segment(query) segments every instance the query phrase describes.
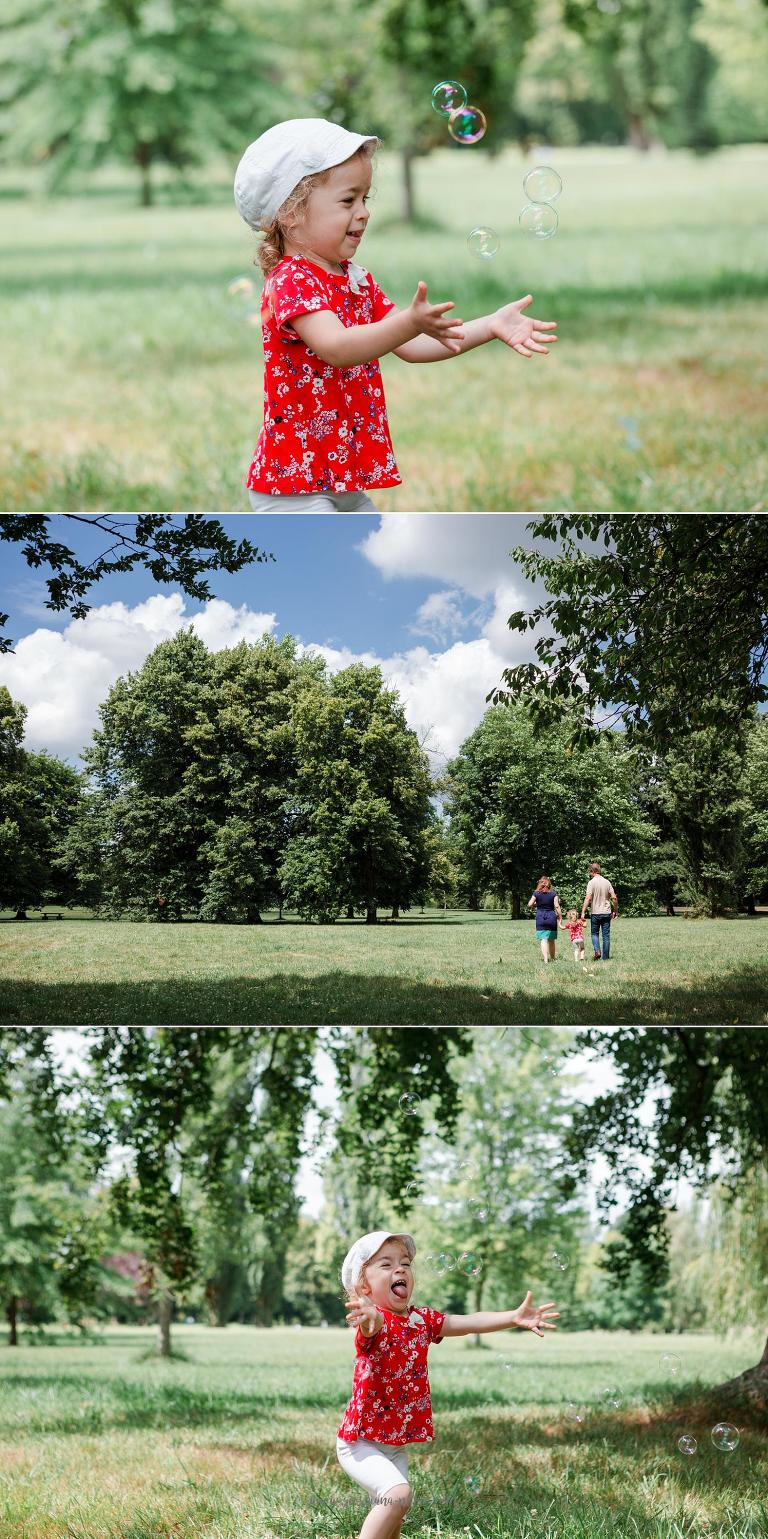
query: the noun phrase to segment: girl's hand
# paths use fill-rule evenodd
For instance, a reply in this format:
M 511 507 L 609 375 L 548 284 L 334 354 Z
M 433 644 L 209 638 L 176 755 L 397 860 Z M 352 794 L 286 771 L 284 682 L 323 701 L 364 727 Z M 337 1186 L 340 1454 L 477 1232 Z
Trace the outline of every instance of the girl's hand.
M 521 313 L 532 303 L 532 295 L 527 295 L 522 299 L 502 307 L 490 316 L 491 334 L 526 358 L 536 353 L 548 354 L 549 348 L 544 344 L 557 342 L 556 321 L 541 321 Z
M 557 1328 L 551 1321 L 559 1318 L 559 1313 L 555 1311 L 553 1302 L 534 1307 L 531 1303 L 532 1293 L 528 1291 L 524 1300 L 515 1312 L 516 1324 L 519 1328 L 529 1329 L 535 1334 L 542 1338 L 545 1329 L 553 1330 Z
M 363 1335 L 368 1336 L 374 1335 L 383 1322 L 383 1318 L 370 1298 L 352 1294 L 346 1306 L 346 1318 L 348 1325 L 355 1328 L 360 1325 Z
M 432 306 L 427 300 L 427 285 L 421 280 L 417 286 L 417 291 L 409 308 L 409 312 L 420 334 L 428 335 L 442 344 L 453 355 L 461 352 L 460 342 L 464 339 L 463 322 L 459 319 L 446 314 L 455 307 L 452 301 Z

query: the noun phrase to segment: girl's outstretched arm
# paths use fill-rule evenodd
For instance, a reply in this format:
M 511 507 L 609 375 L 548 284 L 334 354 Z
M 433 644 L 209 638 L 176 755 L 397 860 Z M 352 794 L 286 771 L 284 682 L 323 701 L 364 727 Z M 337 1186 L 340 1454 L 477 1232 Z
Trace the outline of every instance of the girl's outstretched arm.
M 446 1314 L 441 1333 L 442 1337 L 485 1333 L 517 1327 L 530 1330 L 541 1338 L 545 1330 L 558 1329 L 552 1321 L 560 1319 L 552 1301 L 539 1306 L 532 1306 L 532 1294 L 529 1290 L 521 1305 L 515 1311 L 483 1312 L 470 1315 Z
M 548 345 L 557 341 L 555 321 L 542 321 L 522 313 L 532 302 L 532 296 L 528 295 L 522 299 L 511 303 L 490 314 L 463 324 L 463 337 L 458 348 L 449 351 L 430 337 L 422 335 L 394 349 L 397 356 L 408 362 L 421 363 L 440 361 L 457 353 L 464 353 L 494 340 L 500 340 L 526 358 L 536 353 L 546 354 L 549 350 Z

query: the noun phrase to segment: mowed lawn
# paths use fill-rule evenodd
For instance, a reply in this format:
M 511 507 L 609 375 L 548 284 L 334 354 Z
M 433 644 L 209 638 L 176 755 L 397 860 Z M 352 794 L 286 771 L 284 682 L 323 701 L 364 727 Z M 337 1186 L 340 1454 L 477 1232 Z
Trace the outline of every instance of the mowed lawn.
M 452 299 L 465 320 L 531 291 L 535 316 L 558 319 L 561 339 L 548 358 L 527 361 L 496 344 L 434 366 L 411 366 L 389 357 L 382 366 L 402 487 L 375 495 L 378 507 L 387 510 L 721 510 L 765 508 L 768 464 L 764 403 L 768 369 L 768 146 L 740 147 L 702 158 L 684 152 L 641 155 L 622 148 L 556 149 L 546 155 L 563 177 L 559 233 L 543 242 L 518 229 L 527 161 L 513 148 L 493 159 L 479 147 L 438 151 L 415 164 L 420 226 L 412 230 L 399 221 L 399 166 L 395 156 L 380 152 L 371 224 L 359 256 L 398 305 L 408 304 L 421 278 L 434 301 Z M 4 219 L 0 316 L 4 345 L 4 428 L 0 450 L 0 506 L 7 509 L 249 510 L 242 483 L 260 422 L 262 386 L 261 334 L 227 295 L 228 282 L 251 268 L 255 242 L 233 207 L 230 165 L 221 163 L 202 187 L 198 206 L 164 204 L 141 211 L 128 173 L 104 173 L 75 196 L 46 200 L 31 174 L 5 170 L 0 181 Z M 483 262 L 469 252 L 466 236 L 476 225 L 491 226 L 502 240 L 497 257 Z
M 544 967 L 531 922 L 511 922 L 499 913 L 427 912 L 372 926 L 359 922 L 313 925 L 269 922 L 256 926 L 186 923 L 171 925 L 97 921 L 86 917 L 18 922 L 7 916 L 0 921 L 0 1021 L 7 1023 L 250 1024 L 452 1024 L 768 1023 L 768 916 L 716 921 L 676 918 L 620 919 L 613 924 L 612 961 L 600 963 L 575 964 L 568 943 L 559 942 L 557 963 Z
M 142 1361 L 154 1334 L 139 1327 L 110 1328 L 98 1343 L 0 1347 L 0 1539 L 354 1539 L 368 1510 L 367 1497 L 339 1470 L 334 1439 L 351 1389 L 352 1339 L 346 1328 L 209 1328 L 193 1325 L 173 1328 L 187 1361 Z M 448 1539 L 660 1539 L 755 1539 L 768 1533 L 768 1442 L 765 1431 L 707 1391 L 760 1357 L 758 1337 L 667 1336 L 563 1332 L 544 1341 L 513 1331 L 485 1337 L 480 1351 L 464 1339 L 449 1339 L 429 1352 L 436 1441 L 411 1451 L 409 1472 L 415 1498 L 403 1534 Z M 711 1444 L 711 1427 L 723 1418 L 741 1428 L 738 1448 L 722 1453 Z M 659 1361 L 665 1351 L 680 1357 L 677 1380 Z M 697 1438 L 697 1451 L 687 1458 L 677 1447 L 684 1433 Z M 569 1400 L 585 1410 L 581 1425 L 567 1418 Z M 423 1301 L 447 1307 L 438 1283 Z M 604 1390 L 618 1389 L 619 1409 L 606 1408 Z

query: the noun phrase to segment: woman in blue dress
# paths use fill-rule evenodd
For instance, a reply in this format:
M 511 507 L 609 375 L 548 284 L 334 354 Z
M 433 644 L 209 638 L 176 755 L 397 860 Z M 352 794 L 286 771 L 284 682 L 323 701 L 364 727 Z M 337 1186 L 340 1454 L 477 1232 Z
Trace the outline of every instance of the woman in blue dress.
M 553 890 L 550 879 L 543 875 L 539 880 L 535 891 L 531 897 L 527 906 L 536 908 L 536 937 L 540 942 L 543 961 L 547 964 L 555 960 L 558 924 L 562 919 L 562 915 L 558 892 Z

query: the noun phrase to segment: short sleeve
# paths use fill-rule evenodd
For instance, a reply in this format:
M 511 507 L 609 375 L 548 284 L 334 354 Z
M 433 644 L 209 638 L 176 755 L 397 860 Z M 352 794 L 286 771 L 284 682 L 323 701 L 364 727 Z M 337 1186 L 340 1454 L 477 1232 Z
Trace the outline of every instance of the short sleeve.
M 381 1328 L 374 1335 L 367 1337 L 363 1334 L 359 1326 L 357 1328 L 354 1341 L 355 1351 L 356 1355 L 368 1356 L 374 1347 L 380 1344 L 383 1336 L 386 1331 L 386 1321 Z
M 292 319 L 302 315 L 331 309 L 326 291 L 321 279 L 312 271 L 294 262 L 280 263 L 270 276 L 266 297 L 278 327 L 285 328 Z
M 446 1313 L 429 1308 L 424 1308 L 419 1311 L 424 1319 L 427 1330 L 430 1343 L 439 1344 L 442 1340 L 442 1331 Z
M 371 275 L 369 275 L 369 281 L 372 293 L 372 309 L 373 321 L 376 322 L 382 319 L 396 308 L 394 303 L 384 292 Z

